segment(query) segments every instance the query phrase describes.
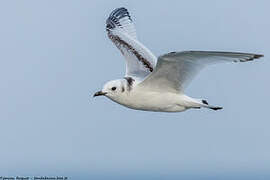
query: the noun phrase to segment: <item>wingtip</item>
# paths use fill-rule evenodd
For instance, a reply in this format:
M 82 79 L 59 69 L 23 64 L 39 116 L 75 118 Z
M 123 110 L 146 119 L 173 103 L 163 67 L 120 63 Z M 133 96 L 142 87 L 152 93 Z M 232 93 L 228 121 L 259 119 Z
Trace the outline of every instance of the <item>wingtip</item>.
M 120 7 L 115 9 L 110 13 L 110 17 L 114 17 L 113 16 L 116 18 L 123 18 L 120 16 L 129 16 L 129 12 L 128 12 L 127 8 L 123 7 Z M 118 17 L 119 16 L 121 17 Z
M 254 59 L 257 59 L 263 57 L 265 56 L 262 54 L 255 54 L 254 57 Z
M 254 54 L 253 56 L 248 59 L 245 60 L 247 61 L 251 61 L 255 59 L 258 59 L 265 56 L 261 54 Z M 240 61 L 241 61 L 241 60 L 240 59 Z
M 127 17 L 132 21 L 128 11 L 125 7 L 119 7 L 121 8 L 117 8 L 112 11 L 106 21 L 106 30 L 108 31 L 120 25 L 119 20 L 125 17 Z

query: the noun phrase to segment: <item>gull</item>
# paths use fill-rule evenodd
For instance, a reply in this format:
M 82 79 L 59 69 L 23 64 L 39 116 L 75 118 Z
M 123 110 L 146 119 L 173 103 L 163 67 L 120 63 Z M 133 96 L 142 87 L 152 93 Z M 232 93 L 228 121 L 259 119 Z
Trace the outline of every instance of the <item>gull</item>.
M 122 7 L 112 11 L 106 22 L 106 29 L 108 37 L 116 46 L 120 50 L 126 61 L 126 72 L 124 78 L 110 81 L 103 86 L 102 90 L 95 93 L 94 96 L 105 96 L 115 102 L 132 109 L 148 111 L 165 112 L 179 112 L 194 108 L 206 108 L 214 110 L 222 109 L 222 107 L 210 105 L 205 99 L 199 99 L 190 97 L 185 95 L 184 91 L 193 78 L 198 74 L 198 72 L 208 65 L 224 62 L 247 62 L 264 56 L 262 55 L 249 53 L 229 52 L 207 51 L 192 51 L 172 52 L 162 55 L 158 58 L 148 49 L 144 45 L 138 41 L 134 24 L 127 9 Z

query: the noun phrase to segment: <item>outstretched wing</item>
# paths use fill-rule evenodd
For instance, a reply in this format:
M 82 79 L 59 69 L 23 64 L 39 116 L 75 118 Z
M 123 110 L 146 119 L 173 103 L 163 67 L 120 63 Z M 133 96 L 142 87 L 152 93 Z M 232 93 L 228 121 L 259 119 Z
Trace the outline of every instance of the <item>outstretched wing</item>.
M 118 8 L 113 11 L 112 12 L 106 22 L 106 28 L 108 36 L 121 52 L 124 56 L 126 60 L 126 76 L 131 76 L 136 78 L 141 79 L 145 78 L 148 74 L 152 72 L 156 64 L 156 57 L 152 54 L 150 50 L 149 50 L 137 40 L 135 27 L 127 9 L 122 7 L 123 8 Z
M 207 65 L 212 64 L 223 62 L 244 62 L 253 60 L 264 56 L 263 55 L 246 53 L 228 52 L 199 51 L 185 51 L 183 52 L 174 52 L 163 55 L 158 58 L 157 65 L 153 73 L 149 75 L 146 79 L 139 84 L 139 87 L 148 88 L 155 89 L 153 90 L 159 91 L 182 92 L 186 88 L 188 84 L 193 78 L 201 69 Z

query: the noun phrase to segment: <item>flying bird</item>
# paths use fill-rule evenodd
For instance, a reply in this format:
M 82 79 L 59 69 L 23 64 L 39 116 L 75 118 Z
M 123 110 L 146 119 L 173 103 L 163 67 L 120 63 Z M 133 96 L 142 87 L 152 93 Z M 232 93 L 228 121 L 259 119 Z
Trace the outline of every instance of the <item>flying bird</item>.
M 126 61 L 126 72 L 124 78 L 107 82 L 104 86 L 102 90 L 95 93 L 94 96 L 105 96 L 114 101 L 129 108 L 139 110 L 163 112 L 179 112 L 194 108 L 208 108 L 214 110 L 222 109 L 222 107 L 210 105 L 205 99 L 198 99 L 190 97 L 184 94 L 184 90 L 201 69 L 208 65 L 225 62 L 246 62 L 263 57 L 263 55 L 250 53 L 228 52 L 206 51 L 192 51 L 172 52 L 162 55 L 157 58 L 154 54 L 141 43 L 138 41 L 134 24 L 127 9 L 123 7 L 120 7 L 111 12 L 106 22 L 106 30 L 109 38 L 116 46 L 120 50 Z

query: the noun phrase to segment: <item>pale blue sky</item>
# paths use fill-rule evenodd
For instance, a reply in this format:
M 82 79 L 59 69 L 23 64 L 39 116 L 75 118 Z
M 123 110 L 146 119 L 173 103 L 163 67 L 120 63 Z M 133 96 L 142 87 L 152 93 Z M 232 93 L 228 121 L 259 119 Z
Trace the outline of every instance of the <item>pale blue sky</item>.
M 0 175 L 64 175 L 74 179 L 124 179 L 128 178 L 141 179 L 261 179 L 270 178 L 270 140 L 269 95 L 270 89 L 269 80 L 270 14 L 268 1 L 264 0 L 253 1 L 239 0 L 216 1 L 212 0 L 198 1 L 142 1 L 91 1 L 80 0 L 74 1 L 61 0 L 57 1 L 14 0 L 0 2 L 0 50 L 0 100 L 0 141 L 1 145 L 0 156 Z M 103 97 L 93 99 L 92 94 L 101 88 L 106 81 L 123 77 L 125 70 L 124 59 L 107 37 L 105 30 L 105 21 L 111 10 L 123 6 L 128 9 L 135 23 L 139 40 L 152 50 L 157 56 L 171 51 L 194 50 L 211 50 L 262 53 L 265 57 L 255 62 L 236 64 L 224 64 L 207 68 L 195 79 L 187 90 L 187 94 L 193 97 L 208 99 L 209 103 L 225 107 L 222 111 L 198 110 L 191 110 L 181 113 L 159 113 L 138 111 L 125 108 Z

